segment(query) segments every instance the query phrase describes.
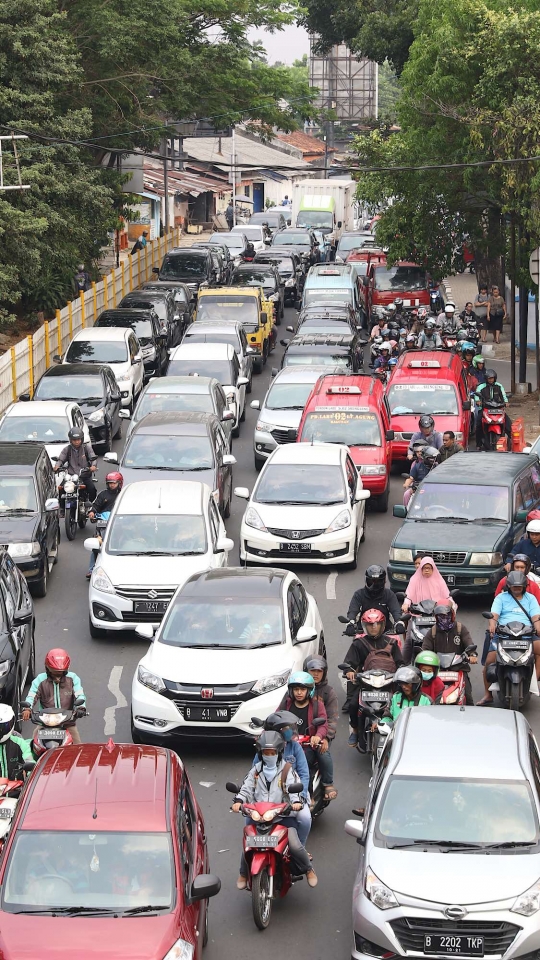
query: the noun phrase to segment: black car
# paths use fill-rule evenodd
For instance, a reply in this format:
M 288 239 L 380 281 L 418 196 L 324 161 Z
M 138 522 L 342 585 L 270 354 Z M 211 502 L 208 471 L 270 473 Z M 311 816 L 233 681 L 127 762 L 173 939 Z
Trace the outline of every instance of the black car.
M 282 360 L 281 367 L 289 366 L 293 364 L 312 365 L 326 364 L 345 373 L 355 373 L 361 371 L 363 364 L 362 340 L 355 334 L 303 334 L 299 333 L 292 339 L 285 339 L 280 341 L 281 345 L 286 347 Z
M 287 326 L 287 331 L 294 332 L 298 335 L 315 334 L 313 335 L 326 334 L 335 334 L 352 335 L 356 334 L 356 326 L 348 319 L 342 318 L 308 317 L 301 319 L 298 323 L 295 331 L 293 326 Z
M 284 284 L 284 302 L 294 305 L 301 297 L 305 281 L 305 272 L 302 265 L 300 256 L 293 251 L 282 252 L 277 249 L 269 251 L 258 252 L 255 257 L 254 263 L 269 263 L 275 266 Z
M 280 212 L 269 209 L 267 210 L 252 214 L 249 221 L 249 225 L 267 223 L 269 227 L 272 231 L 277 231 L 287 228 L 287 222 L 284 215 Z
M 17 729 L 20 729 L 20 714 L 25 685 L 33 680 L 35 675 L 35 622 L 33 602 L 25 579 L 19 571 L 7 550 L 0 550 L 0 701 L 11 705 L 15 713 Z
M 121 300 L 118 308 L 141 309 L 153 309 L 161 324 L 161 331 L 167 336 L 167 347 L 174 347 L 180 343 L 182 336 L 181 326 L 178 321 L 178 316 L 173 292 L 165 289 L 161 291 L 136 290 L 130 293 Z
M 210 250 L 199 247 L 190 247 L 188 248 L 175 248 L 166 254 L 160 268 L 155 267 L 152 272 L 157 275 L 160 281 L 174 281 L 178 280 L 184 283 L 190 291 L 192 301 L 196 299 L 199 288 L 202 284 L 213 286 L 217 281 L 217 276 Z
M 225 270 L 224 278 L 221 282 L 226 285 L 229 281 L 234 266 L 233 261 L 229 247 L 225 243 L 214 240 L 215 241 L 198 241 L 193 246 L 198 249 L 216 250 L 222 257 Z
M 356 329 L 357 325 L 357 315 L 355 309 L 351 304 L 340 301 L 325 301 L 324 303 L 314 304 L 310 304 L 303 307 L 299 314 L 298 321 L 299 325 L 308 319 L 346 320 L 352 324 Z
M 0 443 L 0 543 L 6 546 L 12 558 L 26 578 L 35 596 L 43 597 L 47 594 L 48 577 L 58 557 L 60 533 L 59 526 L 59 506 L 55 478 L 49 457 L 43 444 L 29 442 L 24 444 L 12 443 Z
M 273 303 L 274 315 L 274 321 L 279 326 L 284 315 L 284 284 L 274 264 L 263 264 L 252 262 L 236 266 L 231 279 L 230 286 L 262 286 L 264 293 L 264 299 Z
M 158 292 L 164 289 L 172 292 L 174 298 L 176 318 L 177 323 L 180 327 L 182 338 L 192 319 L 192 300 L 190 291 L 186 284 L 180 282 L 160 281 L 156 279 L 155 280 L 146 282 L 141 285 L 140 291 L 147 291 Z
M 24 400 L 44 401 L 63 400 L 77 402 L 83 414 L 89 430 L 91 441 L 94 447 L 101 446 L 103 454 L 111 449 L 113 439 L 120 439 L 122 432 L 122 421 L 119 415 L 121 407 L 121 395 L 114 374 L 109 366 L 90 363 L 75 363 L 68 365 L 54 365 L 45 372 L 36 385 L 32 399 L 29 393 L 22 394 L 19 399 Z
M 102 312 L 95 322 L 95 327 L 130 327 L 134 332 L 141 346 L 145 376 L 148 380 L 152 376 L 162 376 L 166 371 L 169 359 L 167 345 L 169 341 L 159 318 L 152 308 L 148 309 L 138 309 L 118 308 Z
M 300 254 L 303 259 L 313 265 L 319 262 L 319 244 L 313 231 L 309 229 L 291 227 L 277 232 L 273 235 L 271 248 L 282 247 L 290 247 Z

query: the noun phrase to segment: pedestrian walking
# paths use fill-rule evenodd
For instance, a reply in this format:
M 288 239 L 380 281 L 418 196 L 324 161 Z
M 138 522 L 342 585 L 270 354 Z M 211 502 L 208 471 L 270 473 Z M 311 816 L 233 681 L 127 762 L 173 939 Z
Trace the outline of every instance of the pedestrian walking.
M 493 342 L 497 344 L 500 343 L 500 336 L 506 315 L 506 306 L 504 298 L 500 294 L 499 287 L 495 284 L 492 288 L 492 293 L 488 300 L 487 309 L 487 329 L 493 334 Z
M 476 314 L 482 342 L 486 342 L 487 330 L 487 306 L 489 298 L 487 284 L 482 284 L 474 302 L 474 310 Z
M 225 212 L 225 217 L 229 231 L 232 230 L 234 222 L 234 209 L 232 200 L 230 200 Z

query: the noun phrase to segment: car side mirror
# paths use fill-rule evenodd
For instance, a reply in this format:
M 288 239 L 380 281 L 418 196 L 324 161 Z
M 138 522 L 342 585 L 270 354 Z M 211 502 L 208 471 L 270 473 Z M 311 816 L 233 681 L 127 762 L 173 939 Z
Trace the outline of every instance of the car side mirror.
M 14 615 L 12 622 L 14 627 L 24 626 L 31 623 L 33 619 L 33 610 L 22 613 Z
M 160 271 L 158 267 L 153 267 L 152 269 L 152 273 L 158 276 Z
M 390 429 L 388 430 L 387 430 L 385 435 L 387 441 L 394 441 L 395 437 L 395 431 Z
M 246 355 L 252 355 L 256 353 L 256 350 L 253 348 L 248 346 L 246 350 Z
M 31 398 L 30 393 L 24 393 L 19 396 L 19 401 L 24 402 L 30 401 Z
M 287 326 L 286 329 L 289 333 L 290 332 L 294 333 L 294 327 L 292 326 Z
M 304 625 L 299 628 L 295 637 L 294 640 L 295 643 L 301 643 L 310 642 L 317 639 L 317 635 L 316 631 L 312 628 L 308 627 Z
M 231 454 L 225 454 L 223 457 L 222 462 L 224 466 L 232 466 L 236 464 L 237 462 L 236 458 Z
M 51 512 L 55 511 L 59 509 L 59 502 L 57 498 L 48 498 L 45 502 L 45 512 Z
M 58 354 L 54 355 L 53 356 L 53 362 L 56 363 L 62 363 L 62 355 Z
M 90 552 L 100 549 L 101 545 L 99 538 L 95 537 L 90 538 L 86 538 L 83 543 L 84 549 Z
M 259 410 L 261 409 L 261 402 L 258 400 L 254 400 L 250 402 L 250 406 L 252 409 Z
M 212 874 L 200 874 L 193 880 L 190 891 L 189 899 L 189 903 L 205 900 L 218 894 L 221 888 L 221 880 L 216 876 Z
M 525 522 L 527 518 L 528 510 L 526 509 L 522 509 L 517 511 L 515 518 L 516 522 L 521 523 L 521 522 Z
M 264 323 L 266 323 L 268 319 L 268 315 L 267 315 L 266 311 L 262 311 L 261 314 L 261 321 Z
M 250 494 L 248 487 L 234 487 L 234 495 L 239 498 L 249 500 Z
M 247 386 L 249 383 L 249 379 L 245 377 L 239 377 L 237 381 L 237 387 Z
M 271 370 L 271 377 L 275 377 L 278 373 L 278 368 L 274 367 Z
M 284 338 L 286 339 L 282 339 L 279 341 L 281 346 L 286 347 L 287 347 L 290 342 L 291 342 L 291 338 Z
M 128 408 L 124 408 L 119 411 L 119 418 L 129 420 L 131 419 L 131 414 Z
M 214 554 L 223 553 L 227 553 L 231 551 L 234 547 L 234 541 L 227 537 L 220 537 L 217 541 L 216 546 L 214 550 Z
M 226 411 L 225 409 L 221 419 L 222 422 L 230 421 L 235 419 L 234 413 L 231 410 L 227 409 Z
M 365 489 L 361 489 L 356 491 L 354 495 L 354 502 L 357 503 L 366 500 L 370 498 L 370 491 Z
M 463 402 L 462 406 L 464 411 L 470 411 L 471 409 L 471 401 L 469 400 L 467 400 Z
M 407 513 L 405 506 L 401 504 L 397 504 L 393 506 L 393 516 L 402 519 L 406 519 Z
M 135 628 L 135 633 L 142 638 L 148 640 L 153 640 L 154 634 L 154 628 L 152 624 L 146 623 L 139 623 Z
M 117 453 L 113 452 L 109 452 L 105 454 L 104 453 L 103 459 L 105 462 L 112 463 L 118 463 L 118 457 Z
M 116 394 L 111 394 L 110 399 L 113 402 L 120 402 L 121 400 L 121 394 L 119 393 L 114 393 Z
M 356 819 L 354 820 L 350 819 L 345 822 L 344 828 L 346 833 L 361 842 L 363 840 L 364 832 L 364 819 Z

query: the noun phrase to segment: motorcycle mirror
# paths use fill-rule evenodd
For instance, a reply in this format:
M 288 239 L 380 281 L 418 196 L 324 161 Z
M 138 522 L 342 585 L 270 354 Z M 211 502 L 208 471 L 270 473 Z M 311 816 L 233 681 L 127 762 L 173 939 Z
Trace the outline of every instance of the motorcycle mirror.
M 340 623 L 347 624 L 349 623 L 349 619 L 345 616 L 343 615 L 339 615 L 338 618 L 338 620 Z
M 490 620 L 492 619 L 492 615 L 491 612 L 489 612 L 483 611 L 482 614 L 483 618 Z
M 318 718 L 313 719 L 312 724 L 313 726 L 318 727 L 324 724 L 326 720 L 322 717 Z
M 410 619 L 411 621 L 412 615 L 408 613 L 405 613 L 401 615 L 401 621 L 404 623 L 408 623 Z
M 303 784 L 301 783 L 294 783 L 289 786 L 287 790 L 288 794 L 298 794 L 302 792 L 303 790 Z
M 458 595 L 459 594 L 459 590 L 457 589 L 455 589 L 450 591 L 450 596 L 453 597 Z
M 265 721 L 257 717 L 251 717 L 251 722 L 254 726 L 259 727 L 264 727 L 264 723 Z
M 405 634 L 406 630 L 406 628 L 404 624 L 399 622 L 394 625 L 394 629 L 393 632 L 398 635 L 400 635 Z
M 74 708 L 81 707 L 79 706 L 84 706 L 85 702 L 84 698 L 80 697 L 79 697 L 75 699 L 73 704 Z
M 37 762 L 28 760 L 22 763 L 21 766 L 22 771 L 24 771 L 29 772 L 33 770 Z
M 402 601 L 405 599 L 405 593 L 400 591 L 401 592 L 396 592 L 396 598 Z
M 236 784 L 234 782 L 228 781 L 225 786 L 226 786 L 226 790 L 231 793 L 237 795 L 239 791 L 240 787 Z
M 351 669 L 349 665 L 345 663 L 338 664 L 338 670 L 348 671 Z
M 477 651 L 477 645 L 475 644 L 469 644 L 465 649 L 465 653 L 469 654 Z

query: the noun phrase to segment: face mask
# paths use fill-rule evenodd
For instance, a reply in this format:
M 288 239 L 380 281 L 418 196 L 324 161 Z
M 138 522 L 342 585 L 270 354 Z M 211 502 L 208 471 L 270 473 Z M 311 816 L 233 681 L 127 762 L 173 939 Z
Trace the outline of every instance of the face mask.
M 433 679 L 433 674 L 422 671 L 421 674 L 424 681 L 428 682 Z
M 277 772 L 277 757 L 267 757 L 263 756 L 262 759 L 263 767 L 263 771 L 266 778 L 270 780 L 273 779 Z
M 437 616 L 436 618 L 437 626 L 443 631 L 448 631 L 452 629 L 453 623 L 453 617 L 449 614 L 450 615 Z
M 294 729 L 291 728 L 281 731 L 283 737 L 286 742 L 290 742 L 293 738 L 293 730 Z

